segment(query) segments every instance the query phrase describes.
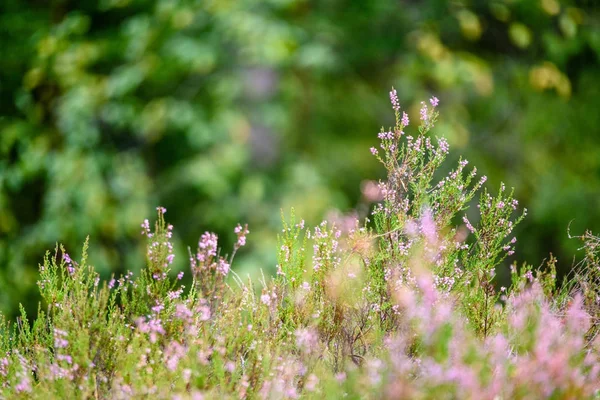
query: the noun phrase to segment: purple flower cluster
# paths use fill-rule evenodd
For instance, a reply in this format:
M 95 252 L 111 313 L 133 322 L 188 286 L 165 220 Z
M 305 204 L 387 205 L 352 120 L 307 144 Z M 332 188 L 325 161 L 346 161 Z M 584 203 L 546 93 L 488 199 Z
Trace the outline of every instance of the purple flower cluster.
M 163 335 L 166 333 L 161 320 L 156 316 L 152 318 L 140 318 L 136 320 L 136 324 L 138 329 L 141 333 L 145 333 L 149 334 L 149 339 L 151 343 L 155 343 L 158 339 L 158 335 Z
M 398 112 L 400 110 L 400 106 L 396 90 L 393 87 L 389 94 L 390 96 L 390 100 L 393 108 L 395 112 Z
M 239 223 L 234 230 L 234 232 L 237 236 L 237 240 L 234 246 L 234 250 L 236 250 L 246 245 L 246 236 L 247 236 L 249 232 L 247 224 L 242 227 Z
M 229 273 L 230 265 L 223 257 L 218 256 L 218 238 L 216 234 L 208 232 L 205 232 L 201 237 L 199 241 L 195 259 L 191 259 L 192 265 L 192 272 L 195 277 L 199 277 L 204 273 L 215 271 L 224 277 Z
M 73 261 L 70 257 L 68 253 L 64 252 L 66 253 L 63 253 L 63 260 L 66 266 L 69 275 L 74 275 L 75 273 L 75 266 L 77 266 L 77 263 Z
M 316 272 L 320 272 L 317 276 L 323 276 L 324 272 L 334 269 L 341 261 L 337 252 L 341 231 L 335 228 L 327 229 L 327 221 L 323 221 L 320 225 L 316 226 L 312 235 L 314 241 L 313 248 L 313 270 Z M 310 232 L 309 233 L 309 237 L 311 237 Z

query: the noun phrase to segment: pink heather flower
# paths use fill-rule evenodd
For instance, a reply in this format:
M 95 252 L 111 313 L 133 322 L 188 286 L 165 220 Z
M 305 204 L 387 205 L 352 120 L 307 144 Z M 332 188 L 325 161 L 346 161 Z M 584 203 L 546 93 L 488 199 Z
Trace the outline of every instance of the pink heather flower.
M 69 253 L 63 253 L 63 259 L 65 262 L 67 267 L 67 271 L 68 271 L 70 275 L 73 275 L 75 273 L 75 269 L 73 266 L 74 263 L 68 254 Z
M 131 386 L 130 386 L 126 384 L 122 384 L 124 385 L 120 385 L 120 389 L 122 393 L 126 395 L 127 397 L 131 395 L 132 395 L 133 392 Z
M 423 234 L 427 240 L 430 244 L 436 241 L 437 237 L 437 228 L 433 216 L 432 209 L 426 208 L 423 213 L 421 217 L 421 230 Z
M 468 230 L 472 233 L 476 232 L 475 231 L 475 229 L 465 215 L 464 217 L 463 215 L 463 221 L 465 224 Z
M 401 124 L 405 127 L 409 125 L 409 118 L 406 112 L 403 112 L 402 121 L 401 119 Z
M 297 389 L 294 387 L 288 387 L 285 392 L 285 397 L 286 397 L 293 399 L 297 399 L 298 397 Z
M 204 400 L 204 396 L 201 392 L 197 391 L 193 391 L 191 396 L 192 400 Z
M 246 243 L 246 238 L 245 236 L 241 236 L 238 238 L 237 245 L 241 247 L 245 245 Z
M 264 294 L 260 296 L 262 297 L 260 298 L 262 303 L 268 306 L 270 305 L 271 299 L 269 295 L 268 294 Z
M 176 309 L 174 314 L 176 318 L 183 320 L 190 319 L 193 315 L 192 311 L 188 309 L 188 307 L 184 304 L 180 304 L 182 303 L 176 305 Z
M 419 229 L 418 225 L 412 220 L 410 220 L 406 222 L 404 229 L 406 233 L 407 234 L 412 237 L 413 237 L 417 236 Z
M 571 303 L 566 314 L 566 324 L 572 331 L 576 332 L 585 333 L 589 329 L 590 321 L 590 316 L 585 310 L 583 304 L 583 299 L 580 293 L 577 293 Z
M 514 199 L 513 199 L 511 203 L 511 208 L 512 206 L 513 210 L 516 210 L 518 205 L 518 200 Z
M 0 359 L 0 375 L 4 377 L 6 377 L 8 373 L 9 361 L 7 357 L 3 357 L 5 358 Z
M 444 138 L 440 138 L 438 141 L 439 151 L 444 154 L 448 154 L 449 150 L 449 145 L 446 139 Z
M 243 228 L 238 222 L 238 224 L 234 230 L 234 231 L 237 236 L 237 241 L 234 247 L 235 247 L 236 250 L 240 248 L 241 247 L 245 246 L 246 242 L 246 236 L 249 232 L 249 231 L 246 224 Z
M 378 154 L 378 150 L 374 147 L 371 147 L 370 150 L 373 155 L 377 155 Z
M 390 100 L 394 110 L 397 111 L 399 111 L 400 107 L 398 98 L 396 90 L 393 87 L 391 92 L 390 90 Z
M 21 381 L 15 386 L 15 390 L 17 393 L 24 392 L 32 392 L 31 381 L 28 375 L 23 374 L 22 377 Z
M 423 122 L 427 123 L 428 119 L 428 108 L 425 102 L 421 102 L 422 106 L 420 110 L 420 118 Z
M 228 361 L 225 366 L 225 368 L 229 373 L 233 373 L 235 370 L 235 363 L 231 361 Z
M 142 317 L 136 321 L 139 331 L 143 333 L 150 333 L 149 338 L 151 343 L 155 343 L 157 340 L 157 334 L 165 335 L 165 331 L 163 327 L 160 319 L 151 319 L 147 321 Z
M 186 381 L 186 383 L 190 381 L 192 374 L 193 371 L 191 369 L 187 368 L 182 371 L 182 376 L 185 383 Z
M 180 297 L 183 292 L 183 285 L 181 288 L 176 291 L 169 291 L 167 294 L 167 295 L 170 300 L 174 300 Z
M 310 374 L 306 382 L 305 386 L 304 386 L 307 391 L 311 392 L 315 391 L 317 384 L 318 386 L 319 381 L 318 377 L 314 374 Z
M 437 97 L 433 96 L 432 96 L 430 100 L 431 105 L 434 107 L 436 107 L 439 103 L 439 101 Z
M 179 272 L 177 276 L 177 280 L 181 280 L 183 278 L 184 274 L 184 272 L 182 271 L 180 272 Z
M 164 271 L 162 274 L 155 273 L 152 275 L 154 279 L 159 281 L 165 279 L 167 275 L 166 274 Z
M 394 133 L 390 131 L 388 132 L 382 132 L 378 133 L 378 138 L 382 140 L 392 140 L 394 137 Z
M 366 200 L 370 202 L 374 202 L 379 201 L 383 199 L 383 195 L 378 183 L 372 180 L 368 180 L 361 183 L 361 190 L 363 195 Z
M 302 351 L 306 353 L 310 353 L 316 350 L 316 347 L 318 343 L 318 334 L 312 329 L 307 328 L 305 329 L 300 329 L 295 331 L 296 340 L 296 344 Z
M 160 303 L 157 300 L 157 305 L 152 307 L 151 309 L 154 313 L 158 313 L 162 310 L 164 309 L 164 305 Z
M 201 237 L 199 242 L 198 247 L 203 250 L 207 250 L 207 256 L 216 256 L 217 249 L 218 243 L 218 238 L 216 234 L 208 232 L 205 232 Z M 203 259 L 198 261 L 204 261 Z
M 187 349 L 177 341 L 172 341 L 174 342 L 170 342 L 165 350 L 164 356 L 165 358 L 165 363 L 168 369 L 172 371 L 176 370 L 179 363 L 179 360 L 185 356 Z
M 115 283 L 116 282 L 114 278 L 113 278 L 109 281 L 108 286 L 108 288 L 111 289 L 114 287 Z
M 141 234 L 146 236 L 151 237 L 151 233 L 149 221 L 148 219 L 144 219 L 143 223 L 140 226 L 142 227 L 142 231 Z
M 168 210 L 164 207 L 160 206 L 155 209 L 159 212 L 159 213 L 164 215 L 167 211 Z
M 54 337 L 55 341 L 54 344 L 55 348 L 64 348 L 68 346 L 69 342 L 65 339 L 68 335 L 67 332 L 54 328 Z
M 218 263 L 216 268 L 217 272 L 223 275 L 223 276 L 227 276 L 230 269 L 230 265 L 223 259 L 221 258 Z
M 56 358 L 60 361 L 65 361 L 69 364 L 72 364 L 72 357 L 68 355 L 64 355 L 59 354 Z

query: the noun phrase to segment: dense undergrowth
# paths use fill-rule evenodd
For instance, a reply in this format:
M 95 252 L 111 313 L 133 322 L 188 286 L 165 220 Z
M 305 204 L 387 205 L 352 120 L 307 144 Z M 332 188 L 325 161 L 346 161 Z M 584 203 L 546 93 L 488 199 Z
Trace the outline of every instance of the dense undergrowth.
M 25 313 L 13 324 L 0 320 L 0 396 L 4 398 L 264 398 L 372 398 L 575 399 L 600 397 L 600 343 L 597 339 L 600 314 L 600 240 L 589 232 L 581 236 L 584 258 L 564 281 L 557 283 L 553 257 L 536 269 L 528 265 L 510 265 L 511 285 L 499 287 L 495 272 L 514 251 L 514 228 L 526 214 L 504 185 L 492 192 L 482 188 L 485 180 L 463 160 L 446 176 L 439 176 L 439 168 L 449 152 L 447 141 L 428 135 L 438 116 L 436 97 L 422 104 L 420 127 L 413 137 L 404 132 L 410 123 L 393 90 L 390 95 L 396 119 L 394 128 L 379 132 L 380 146 L 370 149 L 387 170 L 387 179 L 372 191 L 378 201 L 369 220 L 338 224 L 324 222 L 310 229 L 292 213 L 282 224 L 276 277 L 264 277 L 256 284 L 237 275 L 231 268 L 236 252 L 246 244 L 247 226 L 236 226 L 237 241 L 227 256 L 213 233 L 205 232 L 189 256 L 193 285 L 186 289 L 169 271 L 175 255 L 170 241 L 173 227 L 165 221 L 166 209 L 159 207 L 154 230 L 147 219 L 141 226 L 147 242 L 147 264 L 138 277 L 130 273 L 103 283 L 87 259 L 85 244 L 81 261 L 73 261 L 62 246 L 47 254 L 40 268 L 39 288 L 43 298 L 36 321 L 29 321 Z M 479 198 L 476 213 L 465 214 L 470 201 Z

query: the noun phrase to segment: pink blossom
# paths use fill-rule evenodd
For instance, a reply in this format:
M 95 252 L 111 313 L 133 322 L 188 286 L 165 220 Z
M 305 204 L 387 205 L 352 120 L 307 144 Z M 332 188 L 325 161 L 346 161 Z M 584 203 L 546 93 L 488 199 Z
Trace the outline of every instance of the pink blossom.
M 262 294 L 260 298 L 262 303 L 268 306 L 269 304 L 270 306 L 271 299 L 269 295 L 267 294 Z
M 428 109 L 427 105 L 423 102 L 421 103 L 422 105 L 420 111 L 420 119 L 425 123 L 429 122 L 428 121 Z
M 304 329 L 300 329 L 295 332 L 297 346 L 305 353 L 310 353 L 316 350 L 316 347 L 318 343 L 318 336 L 316 332 L 311 329 L 308 328 Z
M 223 276 L 227 276 L 229 272 L 230 268 L 230 266 L 224 259 L 220 259 L 217 266 L 217 272 L 223 275 Z
M 402 126 L 405 127 L 409 125 L 409 118 L 406 112 L 403 112 L 403 115 L 401 121 Z
M 396 90 L 393 87 L 392 90 L 390 92 L 390 100 L 393 108 L 396 112 L 400 110 L 400 107 L 398 98 Z
M 246 236 L 249 232 L 249 231 L 246 224 L 243 228 L 239 223 L 234 230 L 234 231 L 237 236 L 237 241 L 234 247 L 237 249 L 246 245 Z
M 433 219 L 433 214 L 430 208 L 426 208 L 423 213 L 421 217 L 421 230 L 426 239 L 430 244 L 434 243 L 437 239 L 437 229 L 434 218 Z

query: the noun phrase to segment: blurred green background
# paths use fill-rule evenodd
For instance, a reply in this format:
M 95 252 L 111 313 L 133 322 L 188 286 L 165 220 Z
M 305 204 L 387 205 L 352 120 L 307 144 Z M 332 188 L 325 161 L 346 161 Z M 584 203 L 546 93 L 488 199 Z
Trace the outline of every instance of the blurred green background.
M 441 99 L 441 117 L 435 133 L 449 138 L 452 159 L 464 154 L 488 178 L 488 187 L 496 189 L 501 180 L 516 188 L 516 195 L 531 212 L 520 229 L 516 258 L 538 264 L 552 250 L 564 271 L 572 265 L 577 243 L 566 236 L 569 220 L 573 234 L 589 228 L 600 232 L 600 7 L 597 1 L 519 0 L 482 1 L 200 0 L 4 0 L 0 1 L 0 309 L 12 316 L 21 301 L 31 313 L 37 308 L 37 267 L 45 251 L 61 241 L 76 258 L 87 234 L 91 239 L 90 259 L 103 275 L 137 269 L 144 263 L 144 242 L 139 231 L 143 218 L 154 218 L 157 204 L 167 207 L 167 219 L 175 225 L 176 269 L 186 270 L 186 246 L 195 246 L 201 233 L 210 229 L 220 234 L 224 251 L 229 251 L 237 221 L 250 225 L 249 247 L 239 254 L 236 267 L 243 273 L 262 268 L 269 273 L 275 267 L 276 235 L 280 228 L 280 211 L 292 207 L 310 223 L 317 223 L 335 208 L 344 212 L 357 208 L 364 216 L 368 206 L 359 189 L 369 179 L 381 179 L 383 172 L 367 149 L 376 144 L 379 127 L 393 124 L 388 92 L 393 85 L 413 122 L 418 120 L 418 103 L 434 94 Z

